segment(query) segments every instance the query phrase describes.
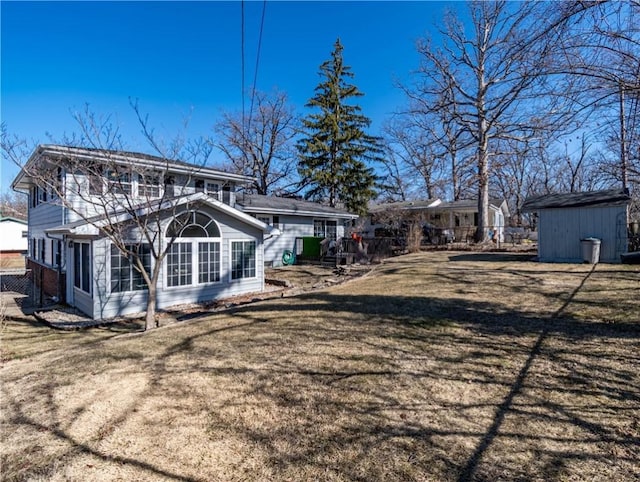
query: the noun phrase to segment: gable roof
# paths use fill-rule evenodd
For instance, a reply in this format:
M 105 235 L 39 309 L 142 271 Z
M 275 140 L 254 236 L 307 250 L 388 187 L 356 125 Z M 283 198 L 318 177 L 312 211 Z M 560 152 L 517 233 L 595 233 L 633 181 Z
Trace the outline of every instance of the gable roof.
M 272 232 L 273 228 L 251 216 L 209 196 L 204 193 L 199 192 L 192 194 L 178 197 L 167 200 L 160 200 L 155 203 L 145 203 L 139 206 L 137 215 L 142 216 L 163 210 L 172 209 L 184 204 L 202 203 L 210 206 L 242 222 L 265 232 Z M 100 215 L 47 229 L 46 232 L 50 234 L 68 234 L 94 236 L 99 235 L 99 229 L 113 223 L 118 223 L 126 221 L 132 217 L 131 213 L 125 209 L 105 215 Z
M 179 174 L 187 174 L 211 179 L 236 181 L 241 184 L 248 184 L 254 181 L 252 177 L 223 171 L 193 164 L 178 160 L 164 158 L 157 156 L 136 152 L 54 145 L 45 144 L 37 147 L 11 185 L 14 190 L 26 189 L 31 181 L 27 172 L 30 167 L 39 160 L 48 158 L 57 159 L 72 158 L 77 160 L 100 161 L 124 165 L 130 165 L 134 164 L 142 169 L 154 169 Z
M 358 216 L 342 209 L 326 206 L 313 202 L 289 198 L 251 194 L 245 194 L 238 197 L 236 201 L 243 211 L 256 214 L 286 214 L 302 216 L 310 216 L 327 218 L 352 219 L 358 218 Z
M 631 199 L 627 190 L 619 189 L 611 189 L 609 190 L 592 191 L 575 193 L 561 193 L 542 195 L 530 197 L 526 199 L 522 206 L 522 211 L 527 212 L 536 211 L 542 209 L 557 208 L 580 207 L 600 205 L 605 205 L 609 206 L 627 204 Z

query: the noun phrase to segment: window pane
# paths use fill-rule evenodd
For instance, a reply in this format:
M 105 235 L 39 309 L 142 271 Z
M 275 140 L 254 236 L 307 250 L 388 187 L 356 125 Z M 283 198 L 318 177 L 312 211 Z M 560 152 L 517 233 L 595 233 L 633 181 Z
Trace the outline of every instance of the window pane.
M 191 264 L 192 260 L 192 247 L 190 243 L 175 243 L 171 246 L 167 260 L 167 282 L 168 286 L 178 286 L 191 284 L 192 280 L 192 268 Z
M 246 241 L 244 242 L 232 242 L 232 279 L 238 279 L 251 277 L 255 277 L 256 261 L 256 257 L 255 253 L 256 245 L 255 241 Z
M 82 288 L 84 292 L 90 293 L 90 280 L 91 276 L 90 273 L 91 269 L 90 244 L 82 244 Z
M 81 252 L 80 243 L 74 243 L 74 286 L 81 289 Z
M 217 282 L 220 281 L 220 256 L 219 243 L 215 242 L 211 242 L 209 243 L 199 243 L 199 257 L 198 261 L 199 273 L 199 283 Z

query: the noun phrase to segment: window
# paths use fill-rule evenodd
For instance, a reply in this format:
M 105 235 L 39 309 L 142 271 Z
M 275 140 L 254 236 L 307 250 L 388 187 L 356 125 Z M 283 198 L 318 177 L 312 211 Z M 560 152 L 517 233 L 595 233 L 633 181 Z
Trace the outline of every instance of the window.
M 175 240 L 167 255 L 167 286 L 180 286 L 219 282 L 221 278 L 221 267 L 220 232 L 219 227 L 212 218 L 201 212 L 189 211 L 175 217 L 167 229 L 166 237 Z
M 42 262 L 45 262 L 46 251 L 44 239 L 38 239 L 37 243 L 38 245 L 38 260 Z
M 205 181 L 202 179 L 196 179 L 195 182 L 195 191 L 198 192 L 204 192 L 205 188 Z
M 170 238 L 179 237 L 220 237 L 220 232 L 215 222 L 206 214 L 195 211 L 190 211 L 177 216 L 168 227 L 166 237 Z
M 198 245 L 199 283 L 203 283 L 220 282 L 220 242 L 200 242 Z
M 222 202 L 226 204 L 231 204 L 231 198 L 232 186 L 228 184 L 223 185 L 222 194 Z
M 61 265 L 61 241 L 59 240 L 51 240 L 52 265 L 56 267 L 62 266 Z
M 22 238 L 27 238 L 28 236 L 28 231 L 22 231 Z
M 218 200 L 220 199 L 220 187 L 218 183 L 207 182 L 206 185 L 206 191 L 208 195 Z
M 171 176 L 165 176 L 164 179 L 164 183 L 165 195 L 171 197 L 175 196 L 175 177 Z
M 37 253 L 36 240 L 37 239 L 33 238 L 31 240 L 31 258 L 35 260 L 37 259 Z
M 192 243 L 175 242 L 170 248 L 167 257 L 167 282 L 168 286 L 180 286 L 192 284 Z
M 106 177 L 108 184 L 108 191 L 115 194 L 125 194 L 130 195 L 132 191 L 131 173 L 123 168 L 124 169 L 111 169 L 106 171 Z
M 36 187 L 37 193 L 37 203 L 39 204 L 47 201 L 47 189 L 42 187 Z
M 268 225 L 271 225 L 272 220 L 271 216 L 257 215 L 256 218 L 260 221 Z
M 160 176 L 156 173 L 147 173 L 145 174 L 139 174 L 138 179 L 138 196 L 142 197 L 155 198 L 160 197 Z
M 231 244 L 231 260 L 232 264 L 231 269 L 231 276 L 232 280 L 246 278 L 251 278 L 256 276 L 256 241 L 233 241 Z
M 314 220 L 314 236 L 317 237 L 328 238 L 333 240 L 337 240 L 337 221 L 333 220 Z
M 133 255 L 126 257 L 113 243 L 111 246 L 111 292 L 118 292 L 146 290 L 148 287 L 141 272 L 137 268 L 135 260 Z M 129 251 L 136 254 L 141 260 L 145 270 L 150 274 L 151 268 L 151 252 L 149 244 L 141 244 L 139 245 L 126 245 L 125 248 Z
M 87 293 L 91 293 L 90 279 L 91 281 L 91 266 L 90 245 L 87 243 L 82 243 L 74 242 L 74 286 Z

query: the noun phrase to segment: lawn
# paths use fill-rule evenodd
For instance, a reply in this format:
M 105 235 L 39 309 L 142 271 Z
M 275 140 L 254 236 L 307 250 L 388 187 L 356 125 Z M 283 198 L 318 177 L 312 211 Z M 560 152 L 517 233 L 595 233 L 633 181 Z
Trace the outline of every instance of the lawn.
M 31 343 L 32 349 L 3 361 L 1 431 L 3 480 L 330 481 L 459 481 L 636 480 L 640 471 L 640 268 L 631 266 L 530 263 L 526 255 L 439 252 L 403 256 L 389 260 L 364 277 L 331 288 L 251 304 L 140 334 L 90 330 L 72 334 L 44 332 L 42 327 L 10 322 L 3 329 L 3 345 Z

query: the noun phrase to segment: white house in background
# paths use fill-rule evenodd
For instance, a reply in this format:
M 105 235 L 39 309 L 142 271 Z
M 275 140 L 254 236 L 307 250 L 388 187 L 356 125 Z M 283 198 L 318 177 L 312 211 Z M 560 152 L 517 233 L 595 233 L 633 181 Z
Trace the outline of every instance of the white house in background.
M 581 239 L 596 238 L 600 240 L 600 262 L 620 263 L 620 255 L 627 251 L 628 235 L 628 213 L 630 198 L 628 191 L 619 189 L 576 193 L 565 193 L 536 196 L 526 199 L 522 207 L 522 212 L 535 212 L 538 216 L 538 259 L 543 262 L 583 262 Z
M 455 240 L 461 242 L 470 241 L 474 238 L 478 225 L 478 202 L 475 198 L 474 200 L 460 200 L 449 202 L 442 202 L 430 207 L 428 221 L 435 226 L 452 230 L 454 234 Z M 503 199 L 490 199 L 488 208 L 489 218 L 487 222 L 487 226 L 493 239 L 504 241 L 504 232 L 506 221 L 510 215 L 506 201 Z
M 370 217 L 364 225 L 363 232 L 367 237 L 374 237 L 376 230 L 392 227 L 399 228 L 404 221 L 418 220 L 435 231 L 447 233 L 445 238 L 462 242 L 473 240 L 478 224 L 478 200 L 462 200 L 447 202 L 437 199 L 420 200 L 388 203 L 372 205 L 369 209 Z M 500 241 L 504 241 L 504 232 L 506 221 L 510 216 L 506 200 L 492 199 L 489 204 L 489 212 L 488 227 Z
M 18 257 L 26 254 L 28 249 L 28 224 L 26 220 L 10 217 L 0 217 L 0 256 L 5 257 Z
M 345 227 L 350 225 L 358 216 L 341 209 L 321 205 L 312 202 L 294 199 L 259 195 L 240 194 L 237 198 L 237 207 L 244 212 L 252 215 L 261 221 L 279 230 L 279 236 L 265 236 L 264 247 L 264 262 L 270 266 L 282 266 L 285 251 L 296 251 L 295 244 L 296 238 L 309 237 L 319 237 L 337 240 L 345 236 Z
M 262 290 L 264 285 L 264 237 L 273 231 L 271 227 L 236 207 L 236 188 L 251 183 L 251 178 L 143 154 L 47 145 L 42 145 L 35 150 L 12 184 L 13 189 L 29 194 L 28 230 L 29 250 L 27 263 L 46 294 L 58 297 L 97 320 L 146 310 L 148 290 L 140 274 L 104 234 L 110 223 L 126 223 L 134 211 L 157 227 L 156 248 L 162 249 L 173 239 L 173 243 L 162 265 L 157 296 L 157 308 L 162 309 L 177 304 L 204 301 Z M 29 174 L 36 165 L 40 169 L 51 169 L 65 199 L 64 204 L 52 190 L 38 185 Z M 126 242 L 139 251 L 148 266 L 153 262 L 149 246 L 136 227 L 126 230 Z M 141 203 L 127 209 L 115 205 L 110 212 L 97 213 L 95 200 L 103 198 L 124 199 L 125 197 Z M 89 166 L 96 167 L 89 175 L 78 166 Z M 75 209 L 66 207 L 71 202 Z

